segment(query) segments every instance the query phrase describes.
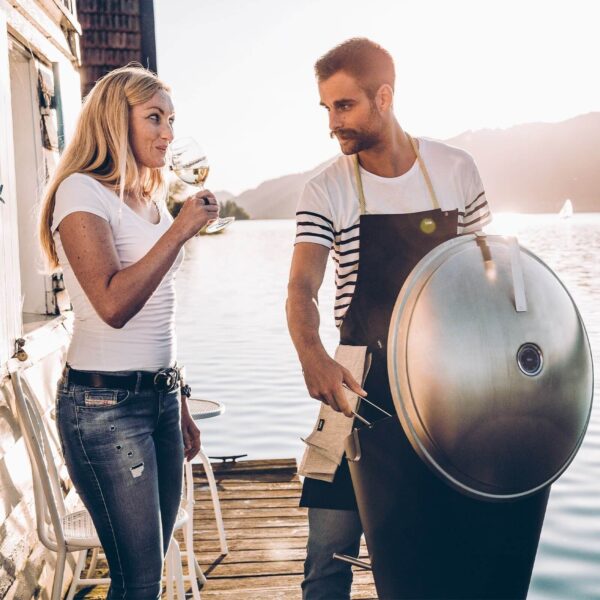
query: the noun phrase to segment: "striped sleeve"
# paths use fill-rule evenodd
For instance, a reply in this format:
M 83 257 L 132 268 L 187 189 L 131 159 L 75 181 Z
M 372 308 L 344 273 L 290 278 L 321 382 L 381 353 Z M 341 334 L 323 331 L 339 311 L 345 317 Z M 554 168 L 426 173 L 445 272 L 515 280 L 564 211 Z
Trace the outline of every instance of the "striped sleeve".
M 355 290 L 359 266 L 360 244 L 360 228 L 358 220 L 355 224 L 335 232 L 335 241 L 333 255 L 333 260 L 336 265 L 335 275 L 336 293 L 334 307 L 334 314 L 336 326 L 340 326 L 349 306 Z
M 472 233 L 480 230 L 492 220 L 492 215 L 486 197 L 482 181 L 474 161 L 471 159 L 469 164 L 471 172 L 467 177 L 467 181 L 464 211 L 458 213 L 458 233 L 463 234 Z
M 334 241 L 334 224 L 327 199 L 321 191 L 316 186 L 309 182 L 305 187 L 300 199 L 297 209 L 296 216 L 296 234 L 295 243 L 305 242 L 319 244 L 331 248 Z

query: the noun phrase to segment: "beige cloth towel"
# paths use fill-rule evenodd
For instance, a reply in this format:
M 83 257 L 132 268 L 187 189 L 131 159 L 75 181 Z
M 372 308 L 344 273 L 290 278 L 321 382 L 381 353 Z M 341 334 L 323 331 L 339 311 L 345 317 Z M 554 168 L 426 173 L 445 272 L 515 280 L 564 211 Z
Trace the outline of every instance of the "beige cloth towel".
M 353 424 L 353 418 L 348 418 L 342 413 L 335 411 L 325 403 L 321 403 L 320 411 L 313 430 L 307 438 L 302 440 L 306 446 L 298 471 L 300 475 L 329 482 L 333 481 L 336 471 L 341 463 L 344 452 L 344 440 L 351 432 Z M 355 346 L 339 345 L 336 351 L 334 358 L 338 363 L 348 369 L 356 381 L 362 385 L 367 375 L 370 364 L 370 356 L 367 352 L 367 346 Z M 344 388 L 344 391 L 351 407 L 355 410 L 359 400 L 358 395 Z

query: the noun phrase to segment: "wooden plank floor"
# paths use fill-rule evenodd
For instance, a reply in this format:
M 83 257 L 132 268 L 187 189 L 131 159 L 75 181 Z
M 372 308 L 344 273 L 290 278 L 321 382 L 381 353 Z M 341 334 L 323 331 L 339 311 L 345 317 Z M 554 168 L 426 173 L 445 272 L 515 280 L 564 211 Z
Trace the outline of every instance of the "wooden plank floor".
M 292 459 L 250 461 L 213 465 L 219 491 L 229 550 L 228 556 L 221 555 L 210 494 L 202 465 L 193 465 L 196 501 L 194 519 L 194 547 L 197 558 L 207 578 L 207 582 L 201 591 L 202 600 L 289 600 L 301 598 L 300 588 L 308 527 L 306 509 L 298 507 L 301 485 L 296 472 L 296 462 Z M 371 572 L 355 569 L 352 598 L 357 600 L 376 599 Z M 75 597 L 91 600 L 98 600 L 105 597 L 106 589 L 100 585 Z M 360 555 L 366 558 L 366 549 L 363 542 Z

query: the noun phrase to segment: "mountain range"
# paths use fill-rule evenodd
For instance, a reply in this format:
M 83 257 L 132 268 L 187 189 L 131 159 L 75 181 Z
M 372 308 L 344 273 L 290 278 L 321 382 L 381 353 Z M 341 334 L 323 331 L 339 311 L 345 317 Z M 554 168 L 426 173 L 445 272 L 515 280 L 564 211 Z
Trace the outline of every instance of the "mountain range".
M 466 132 L 444 141 L 469 152 L 477 162 L 486 190 L 486 195 L 493 211 L 546 212 L 558 212 L 566 199 L 570 198 L 576 212 L 600 211 L 600 112 L 593 112 L 556 123 L 530 123 L 517 125 L 506 129 L 485 129 Z M 232 198 L 226 191 L 216 195 L 232 199 L 255 219 L 272 219 L 293 218 L 300 194 L 306 182 L 336 157 L 306 172 L 287 175 L 266 181 L 257 187 Z

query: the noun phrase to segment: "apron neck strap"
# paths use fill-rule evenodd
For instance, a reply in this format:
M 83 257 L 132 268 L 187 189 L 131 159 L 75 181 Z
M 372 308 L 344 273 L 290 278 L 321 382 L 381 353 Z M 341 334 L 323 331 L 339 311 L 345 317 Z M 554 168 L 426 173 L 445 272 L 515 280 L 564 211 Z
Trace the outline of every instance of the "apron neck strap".
M 414 139 L 408 134 L 406 134 L 410 142 L 417 159 L 421 171 L 425 180 L 431 201 L 434 209 L 439 210 L 440 206 L 436 195 L 427 169 L 419 151 L 419 149 Z M 366 203 L 360 170 L 358 154 L 354 154 L 354 170 L 358 193 L 359 199 L 360 214 L 362 215 L 366 214 Z
M 428 171 L 422 158 L 418 147 L 414 139 L 408 134 L 406 134 L 411 144 L 417 158 L 419 165 L 427 186 L 432 204 L 435 210 L 439 210 L 440 206 L 431 181 Z

